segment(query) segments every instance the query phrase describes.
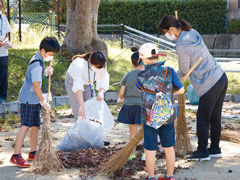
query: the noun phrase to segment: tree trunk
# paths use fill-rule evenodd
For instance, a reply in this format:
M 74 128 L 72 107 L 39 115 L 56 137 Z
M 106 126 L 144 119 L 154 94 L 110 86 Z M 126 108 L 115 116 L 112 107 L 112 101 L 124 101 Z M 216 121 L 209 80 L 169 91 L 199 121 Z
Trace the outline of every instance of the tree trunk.
M 100 2 L 100 0 L 66 0 L 67 12 L 67 24 L 65 38 L 63 42 L 62 47 L 64 49 L 68 49 L 70 52 L 75 53 L 80 53 L 82 54 L 87 52 L 98 51 L 96 50 L 101 51 L 107 56 L 107 47 L 105 43 L 106 42 L 101 41 L 98 39 L 97 30 L 98 10 Z

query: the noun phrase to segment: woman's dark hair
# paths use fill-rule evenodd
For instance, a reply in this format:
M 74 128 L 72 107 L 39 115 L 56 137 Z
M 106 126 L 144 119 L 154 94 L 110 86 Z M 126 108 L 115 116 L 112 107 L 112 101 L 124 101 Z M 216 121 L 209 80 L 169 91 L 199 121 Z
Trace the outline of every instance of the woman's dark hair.
M 46 52 L 51 52 L 58 53 L 60 49 L 60 45 L 56 38 L 54 37 L 46 37 L 41 41 L 40 46 L 40 50 L 43 49 L 45 49 Z
M 169 15 L 167 15 L 163 17 L 158 26 L 158 29 L 159 33 L 163 34 L 167 32 L 171 26 L 172 27 L 179 28 L 185 31 L 188 31 L 193 28 L 192 27 L 189 23 L 184 20 L 178 20 L 175 16 Z
M 136 47 L 132 47 L 131 50 L 133 52 L 134 52 L 131 57 L 132 63 L 136 68 L 138 66 L 141 65 L 142 61 L 143 60 L 139 59 L 139 54 L 138 50 L 140 50 Z
M 105 68 L 106 61 L 106 57 L 105 56 L 102 52 L 98 51 L 93 52 L 91 53 L 92 52 L 85 53 L 87 54 L 75 55 L 72 59 L 72 60 L 76 59 L 78 57 L 85 59 L 87 62 L 90 58 L 90 63 L 96 66 L 96 68 L 101 69 L 101 68 Z
M 0 0 L 0 1 L 2 4 L 3 7 L 4 5 L 3 0 Z

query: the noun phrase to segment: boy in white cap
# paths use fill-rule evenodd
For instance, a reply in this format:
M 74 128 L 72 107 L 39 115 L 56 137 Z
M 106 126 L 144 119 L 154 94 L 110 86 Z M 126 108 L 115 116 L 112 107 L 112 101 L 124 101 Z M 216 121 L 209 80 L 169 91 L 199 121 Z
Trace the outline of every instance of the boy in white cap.
M 157 137 L 159 136 L 161 140 L 161 144 L 164 150 L 166 157 L 167 173 L 162 177 L 158 178 L 158 180 L 175 180 L 173 175 L 175 163 L 175 153 L 173 147 L 175 144 L 175 140 L 174 121 L 176 118 L 176 109 L 174 105 L 173 94 L 173 90 L 178 94 L 183 94 L 184 90 L 183 86 L 181 82 L 173 68 L 165 66 L 163 62 L 158 62 L 158 56 L 159 56 L 157 47 L 151 43 L 146 43 L 141 46 L 139 50 L 139 56 L 142 61 L 143 65 L 145 66 L 145 70 L 141 71 L 138 75 L 138 81 L 137 86 L 140 86 L 142 91 L 143 105 L 141 115 L 143 124 L 144 132 L 144 143 L 143 145 L 146 150 L 146 164 L 148 175 L 147 180 L 157 180 L 154 176 L 156 150 L 158 149 L 158 144 Z M 149 119 L 149 114 L 155 99 L 155 93 L 159 92 L 163 92 L 172 102 L 174 108 L 174 112 L 168 121 L 168 123 L 163 125 L 156 129 L 146 124 Z

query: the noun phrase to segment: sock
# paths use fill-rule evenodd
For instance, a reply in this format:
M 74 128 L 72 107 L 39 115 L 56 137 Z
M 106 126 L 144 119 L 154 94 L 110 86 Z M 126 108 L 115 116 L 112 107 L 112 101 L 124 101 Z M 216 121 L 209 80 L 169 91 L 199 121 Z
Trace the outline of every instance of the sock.
M 20 154 L 13 154 L 13 157 L 16 157 Z
M 168 176 L 166 175 L 167 178 L 170 178 L 174 176 Z
M 34 151 L 30 152 L 32 155 L 34 155 L 38 152 L 37 151 Z
M 154 177 L 150 177 L 152 178 L 148 177 L 148 180 L 154 180 L 156 178 Z

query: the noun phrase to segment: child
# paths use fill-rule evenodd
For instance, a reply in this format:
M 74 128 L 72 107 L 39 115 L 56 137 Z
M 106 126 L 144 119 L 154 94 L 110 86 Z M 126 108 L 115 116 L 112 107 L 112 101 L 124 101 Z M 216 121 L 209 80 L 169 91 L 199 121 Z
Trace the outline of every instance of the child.
M 143 106 L 141 115 L 144 122 L 143 129 L 144 127 L 144 143 L 143 145 L 146 150 L 146 164 L 148 175 L 147 179 L 155 180 L 154 174 L 156 149 L 158 149 L 158 145 L 157 136 L 160 136 L 162 146 L 164 150 L 166 156 L 167 172 L 164 177 L 157 178 L 159 180 L 173 180 L 175 179 L 173 175 L 175 163 L 175 153 L 173 147 L 175 143 L 174 121 L 176 117 L 176 108 L 174 108 L 174 112 L 170 119 L 171 123 L 163 125 L 157 129 L 146 125 L 148 118 L 148 114 L 150 114 L 150 110 L 154 102 L 155 96 L 154 94 L 147 92 L 143 90 L 142 92 L 143 102 Z M 171 67 L 167 67 L 163 65 L 164 62 L 158 62 L 158 49 L 153 43 L 147 43 L 143 44 L 139 50 L 139 55 L 146 69 L 142 71 L 138 74 L 138 83 L 140 83 L 141 87 L 148 91 L 156 92 L 156 93 L 160 91 L 162 84 L 166 71 L 167 71 L 166 77 L 163 85 L 162 92 L 167 95 L 169 99 L 171 99 L 174 107 L 175 107 L 173 97 L 172 90 L 174 89 L 177 94 L 183 94 L 184 90 L 183 86 L 175 71 Z
M 25 80 L 19 94 L 20 109 L 21 119 L 21 127 L 16 137 L 14 153 L 11 158 L 10 162 L 17 165 L 21 167 L 29 167 L 30 163 L 26 162 L 21 155 L 21 148 L 25 138 L 27 132 L 31 127 L 30 138 L 30 150 L 28 158 L 29 161 L 34 159 L 36 155 L 37 149 L 38 132 L 40 127 L 41 120 L 40 115 L 41 105 L 46 111 L 50 111 L 51 107 L 49 103 L 47 103 L 43 96 L 41 89 L 42 79 L 44 72 L 44 61 L 47 62 L 52 60 L 54 55 L 61 49 L 59 43 L 55 37 L 45 37 L 40 44 L 40 51 L 35 54 L 30 61 L 28 67 L 25 77 Z M 54 70 L 50 67 L 46 69 L 46 75 L 52 75 Z
M 131 57 L 132 63 L 132 67 L 135 69 L 125 74 L 121 81 L 120 86 L 121 84 L 121 89 L 120 89 L 118 102 L 124 102 L 124 104 L 119 113 L 117 121 L 129 125 L 130 134 L 129 135 L 129 140 L 130 140 L 134 137 L 138 130 L 137 124 L 141 124 L 141 112 L 142 100 L 141 93 L 137 88 L 135 84 L 136 84 L 137 80 L 137 75 L 142 69 L 142 65 L 140 60 L 139 62 L 139 53 L 137 48 L 133 47 L 132 46 L 132 51 L 134 52 Z M 136 158 L 136 148 L 132 153 L 129 158 L 131 160 L 135 158 Z

